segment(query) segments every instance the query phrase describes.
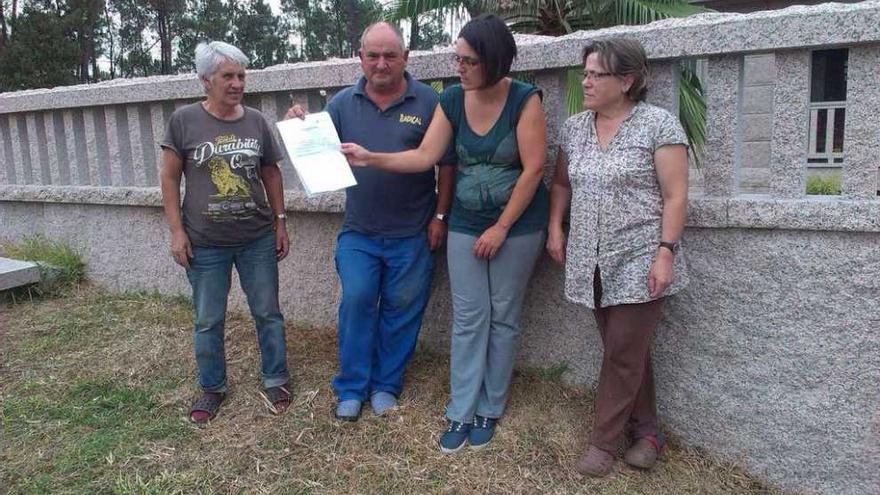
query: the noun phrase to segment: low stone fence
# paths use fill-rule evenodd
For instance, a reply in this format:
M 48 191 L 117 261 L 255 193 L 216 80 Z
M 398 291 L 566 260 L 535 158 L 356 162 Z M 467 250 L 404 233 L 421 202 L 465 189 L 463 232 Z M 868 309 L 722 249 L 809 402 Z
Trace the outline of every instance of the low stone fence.
M 676 63 L 690 57 L 708 60 L 706 164 L 696 176 L 684 239 L 693 283 L 668 302 L 654 345 L 659 406 L 666 428 L 684 443 L 702 448 L 717 458 L 733 461 L 783 487 L 806 492 L 880 494 L 880 202 L 877 198 L 880 133 L 880 0 L 856 4 L 829 4 L 750 14 L 716 14 L 573 34 L 561 38 L 521 37 L 515 71 L 527 73 L 544 91 L 552 147 L 565 116 L 565 71 L 580 64 L 580 48 L 592 38 L 626 34 L 642 41 L 652 61 L 651 101 L 676 110 Z M 13 239 L 36 233 L 69 241 L 84 254 L 92 280 L 116 289 L 155 289 L 170 293 L 188 293 L 184 273 L 170 259 L 158 188 L 159 153 L 156 143 L 173 108 L 201 98 L 203 92 L 193 75 L 111 81 L 94 85 L 0 94 L 0 236 Z M 306 197 L 291 168 L 285 163 L 286 198 L 293 241 L 291 256 L 281 266 L 281 292 L 287 320 L 305 324 L 333 323 L 339 291 L 331 257 L 344 203 L 341 193 Z M 563 300 L 561 269 L 545 257 L 537 265 L 525 311 L 521 363 L 530 366 L 566 365 L 565 380 L 590 386 L 597 378 L 601 347 L 590 311 Z M 829 47 L 849 49 L 842 196 L 805 197 L 812 51 Z M 249 73 L 247 102 L 276 122 L 292 101 L 319 109 L 322 89 L 331 92 L 355 82 L 361 71 L 356 60 L 333 61 L 279 66 Z M 743 83 L 749 78 L 745 56 L 773 53 L 775 82 L 767 99 L 773 110 L 756 122 L 744 109 Z M 441 253 L 422 339 L 442 349 L 448 345 L 451 308 L 445 258 Z M 766 194 L 743 194 L 742 171 L 750 166 L 743 140 L 753 126 L 765 126 L 771 135 Z M 409 69 L 418 79 L 453 79 L 448 50 L 411 54 Z

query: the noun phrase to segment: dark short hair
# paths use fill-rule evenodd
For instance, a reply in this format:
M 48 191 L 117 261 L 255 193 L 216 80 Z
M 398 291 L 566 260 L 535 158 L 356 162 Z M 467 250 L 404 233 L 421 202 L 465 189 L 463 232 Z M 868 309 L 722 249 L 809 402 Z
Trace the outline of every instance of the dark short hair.
M 475 51 L 479 57 L 484 77 L 484 88 L 494 85 L 509 74 L 512 63 L 517 54 L 517 47 L 511 31 L 502 19 L 494 14 L 481 14 L 467 23 L 461 30 L 458 37 L 465 40 Z
M 612 37 L 592 41 L 584 48 L 582 56 L 582 65 L 585 65 L 587 59 L 590 55 L 596 53 L 605 70 L 619 76 L 634 75 L 634 81 L 626 94 L 633 101 L 640 101 L 645 98 L 647 91 L 648 69 L 646 52 L 640 42 L 632 38 L 622 37 Z

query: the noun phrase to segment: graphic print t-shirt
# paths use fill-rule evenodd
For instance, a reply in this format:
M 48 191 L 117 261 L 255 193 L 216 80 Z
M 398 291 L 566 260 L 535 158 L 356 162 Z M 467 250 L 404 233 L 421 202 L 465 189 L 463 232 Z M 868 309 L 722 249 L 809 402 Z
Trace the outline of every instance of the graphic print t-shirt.
M 165 137 L 160 145 L 176 152 L 184 160 L 185 192 L 182 209 L 184 228 L 192 243 L 199 246 L 234 246 L 249 243 L 272 230 L 274 223 L 262 180 L 262 166 L 273 165 L 280 159 L 280 152 L 271 129 L 259 111 L 245 106 L 243 117 L 233 121 L 221 120 L 208 113 L 199 102 L 177 109 L 171 116 Z

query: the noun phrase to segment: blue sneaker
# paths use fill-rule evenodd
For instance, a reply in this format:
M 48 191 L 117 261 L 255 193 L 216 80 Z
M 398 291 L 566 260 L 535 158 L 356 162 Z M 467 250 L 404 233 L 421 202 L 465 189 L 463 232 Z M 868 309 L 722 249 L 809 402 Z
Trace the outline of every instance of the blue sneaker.
M 481 449 L 485 447 L 490 443 L 494 436 L 497 419 L 476 415 L 468 436 L 468 441 L 472 449 Z
M 442 453 L 454 453 L 461 449 L 467 442 L 471 424 L 448 420 L 448 426 L 446 430 L 441 436 L 439 442 L 439 446 Z
M 383 391 L 378 391 L 373 393 L 370 398 L 371 406 L 375 414 L 381 416 L 391 409 L 398 406 L 397 400 L 393 394 Z
M 335 417 L 340 420 L 349 421 L 353 422 L 358 420 L 361 410 L 362 402 L 355 399 L 351 399 L 347 400 L 338 401 L 335 411 Z

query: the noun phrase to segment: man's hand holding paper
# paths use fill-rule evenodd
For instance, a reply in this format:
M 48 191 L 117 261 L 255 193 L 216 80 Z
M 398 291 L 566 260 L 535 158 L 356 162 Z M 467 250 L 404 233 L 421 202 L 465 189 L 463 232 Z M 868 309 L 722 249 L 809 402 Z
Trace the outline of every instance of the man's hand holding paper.
M 288 155 L 306 191 L 309 195 L 347 188 L 357 183 L 346 159 L 340 151 L 340 140 L 329 114 L 325 112 L 305 115 L 303 119 L 295 118 L 278 122 L 276 124 Z

